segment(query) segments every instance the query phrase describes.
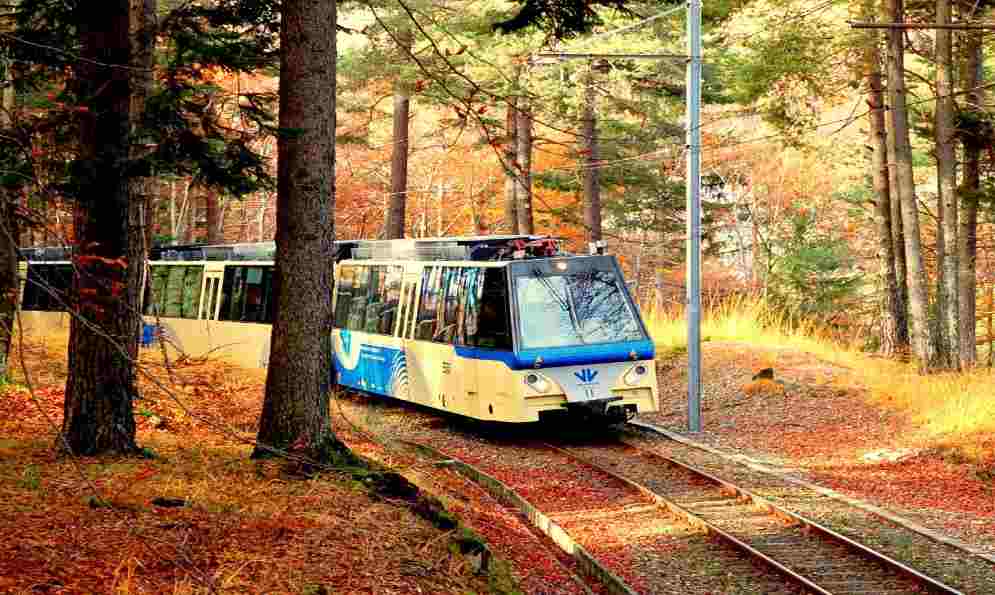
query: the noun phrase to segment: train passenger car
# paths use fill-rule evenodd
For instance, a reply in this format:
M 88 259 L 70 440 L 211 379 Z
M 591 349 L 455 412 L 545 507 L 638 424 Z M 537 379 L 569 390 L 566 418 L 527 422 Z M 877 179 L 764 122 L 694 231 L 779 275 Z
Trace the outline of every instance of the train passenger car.
M 626 287 L 615 258 L 603 255 L 581 256 L 558 255 L 551 240 L 526 236 L 358 242 L 350 258 L 339 263 L 336 285 L 333 342 L 338 384 L 368 393 L 388 396 L 478 419 L 508 422 L 532 422 L 548 415 L 571 411 L 617 422 L 637 413 L 658 409 L 653 344 Z
M 271 323 L 275 314 L 272 290 L 274 243 L 265 243 L 216 246 L 176 246 L 153 249 L 147 272 L 146 292 L 143 302 L 144 328 L 141 342 L 144 347 L 165 347 L 170 357 L 211 354 L 246 368 L 264 368 L 268 364 Z M 72 280 L 72 266 L 65 248 L 30 248 L 21 250 L 26 259 L 19 264 L 22 281 L 21 302 L 21 324 L 25 333 L 55 344 L 64 343 L 68 340 L 69 318 L 65 311 Z

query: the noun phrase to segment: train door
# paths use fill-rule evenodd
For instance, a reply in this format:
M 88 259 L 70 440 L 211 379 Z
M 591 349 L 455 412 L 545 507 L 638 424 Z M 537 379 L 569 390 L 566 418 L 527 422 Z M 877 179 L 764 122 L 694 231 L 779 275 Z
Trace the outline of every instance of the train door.
M 446 267 L 438 266 L 426 266 L 422 268 L 417 294 L 416 305 L 410 317 L 412 339 L 406 342 L 407 361 L 411 400 L 432 407 L 450 409 L 451 403 L 446 400 L 442 390 L 442 375 L 448 373 L 451 357 L 446 357 L 446 348 L 452 351 L 450 346 L 441 344 L 436 340 L 440 310 L 444 303 L 444 271 Z

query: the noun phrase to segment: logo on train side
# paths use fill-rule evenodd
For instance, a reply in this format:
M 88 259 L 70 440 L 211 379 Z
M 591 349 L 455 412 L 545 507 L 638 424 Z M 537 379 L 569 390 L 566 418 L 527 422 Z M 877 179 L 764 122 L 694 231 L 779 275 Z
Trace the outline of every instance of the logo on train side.
M 596 378 L 598 374 L 598 371 L 588 368 L 584 368 L 578 372 L 574 372 L 575 377 L 580 381 L 580 384 L 594 384 Z

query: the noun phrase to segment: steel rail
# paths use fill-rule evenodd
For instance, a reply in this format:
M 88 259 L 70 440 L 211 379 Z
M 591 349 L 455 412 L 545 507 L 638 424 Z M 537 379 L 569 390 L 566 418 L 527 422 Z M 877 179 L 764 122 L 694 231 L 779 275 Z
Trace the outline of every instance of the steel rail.
M 685 519 L 690 525 L 704 529 L 725 543 L 743 552 L 752 558 L 757 559 L 797 584 L 819 595 L 835 595 L 832 591 L 827 590 L 811 580 L 721 528 L 670 499 L 591 460 L 570 450 L 548 444 L 547 446 L 598 470 L 635 489 L 674 515 Z
M 843 546 L 866 559 L 879 564 L 919 584 L 930 592 L 946 595 L 963 595 L 961 592 L 905 564 L 837 532 L 815 521 L 802 516 L 748 490 L 687 463 L 650 451 L 642 449 L 624 441 L 620 442 L 637 450 L 643 455 L 657 459 L 715 485 L 723 491 L 749 503 L 783 520 L 800 525 L 807 531 L 814 533 L 829 541 Z M 695 518 L 694 524 L 704 526 L 733 545 L 767 563 L 793 580 L 818 593 L 832 595 L 833 591 L 828 590 L 732 535 L 728 540 L 724 531 L 678 504 L 648 488 L 600 465 L 587 457 L 569 450 L 549 445 L 632 486 L 663 504 L 669 509 L 689 518 Z
M 410 440 L 400 439 L 396 442 L 436 459 L 435 465 L 451 468 L 485 490 L 500 503 L 518 511 L 535 528 L 547 536 L 551 541 L 574 559 L 581 570 L 604 587 L 607 592 L 616 595 L 637 595 L 635 591 L 619 577 L 605 567 L 590 553 L 549 517 L 515 491 L 499 480 L 491 476 L 472 465 L 428 445 Z M 586 590 L 591 591 L 565 566 L 563 569 L 574 577 Z

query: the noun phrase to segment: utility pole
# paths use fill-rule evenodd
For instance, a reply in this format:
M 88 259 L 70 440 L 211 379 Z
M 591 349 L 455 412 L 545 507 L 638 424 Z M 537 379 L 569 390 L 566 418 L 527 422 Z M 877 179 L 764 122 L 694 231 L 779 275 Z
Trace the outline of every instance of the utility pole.
M 687 166 L 686 192 L 687 200 L 687 313 L 688 335 L 688 430 L 696 433 L 702 431 L 701 408 L 701 264 L 700 260 L 701 250 L 700 160 L 701 144 L 700 121 L 702 55 L 701 50 L 701 0 L 687 0 L 687 55 L 657 53 L 635 54 L 547 52 L 533 54 L 533 58 L 557 61 L 576 59 L 585 60 L 644 59 L 667 60 L 685 60 L 687 64 L 686 130 Z M 601 34 L 596 37 L 608 36 L 633 29 L 645 23 L 670 14 L 685 7 L 674 7 L 639 23 Z
M 701 0 L 688 0 L 687 39 L 688 48 L 686 110 L 687 114 L 687 174 L 686 179 L 687 211 L 687 284 L 688 364 L 688 431 L 697 433 L 702 431 L 701 409 L 701 280 L 700 261 L 701 247 L 700 162 L 701 140 L 700 124 L 701 80 Z

